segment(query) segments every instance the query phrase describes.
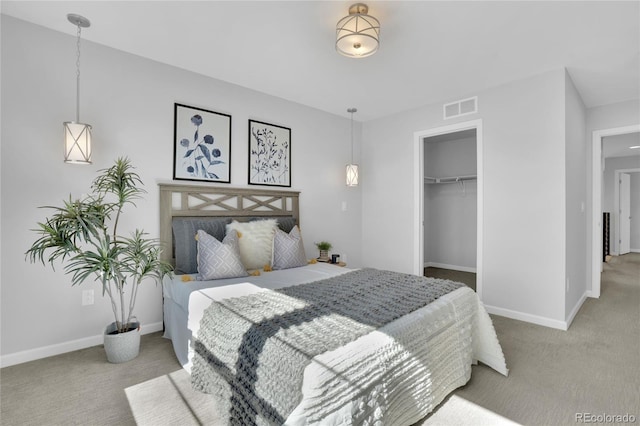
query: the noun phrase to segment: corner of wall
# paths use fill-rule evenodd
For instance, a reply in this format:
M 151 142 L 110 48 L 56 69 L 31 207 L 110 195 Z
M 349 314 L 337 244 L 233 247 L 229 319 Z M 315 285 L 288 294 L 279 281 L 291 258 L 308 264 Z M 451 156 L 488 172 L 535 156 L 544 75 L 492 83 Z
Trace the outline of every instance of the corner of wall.
M 586 134 L 586 108 L 581 96 L 574 84 L 569 71 L 565 69 L 564 93 L 565 147 L 565 287 L 563 292 L 565 301 L 565 317 L 572 318 L 583 301 L 587 290 L 587 278 L 590 253 L 586 238 L 588 227 L 586 207 L 587 203 L 588 184 L 587 173 L 589 139 Z
M 589 291 L 585 291 L 585 292 L 579 299 L 575 304 L 567 316 L 565 321 L 566 327 L 567 330 L 571 325 L 577 314 L 584 303 L 587 297 L 589 297 L 588 292 Z

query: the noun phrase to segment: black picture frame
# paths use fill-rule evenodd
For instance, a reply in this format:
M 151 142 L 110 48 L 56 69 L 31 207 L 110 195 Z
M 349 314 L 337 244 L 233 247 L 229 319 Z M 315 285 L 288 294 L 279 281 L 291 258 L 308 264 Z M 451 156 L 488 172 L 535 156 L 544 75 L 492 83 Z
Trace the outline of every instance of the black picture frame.
M 253 185 L 259 185 L 285 187 L 291 187 L 291 129 L 286 127 L 260 121 L 248 119 L 248 137 L 249 141 L 248 158 L 248 184 Z
M 231 183 L 231 115 L 182 104 L 174 103 L 174 153 L 173 180 L 179 180 L 200 181 L 222 183 Z

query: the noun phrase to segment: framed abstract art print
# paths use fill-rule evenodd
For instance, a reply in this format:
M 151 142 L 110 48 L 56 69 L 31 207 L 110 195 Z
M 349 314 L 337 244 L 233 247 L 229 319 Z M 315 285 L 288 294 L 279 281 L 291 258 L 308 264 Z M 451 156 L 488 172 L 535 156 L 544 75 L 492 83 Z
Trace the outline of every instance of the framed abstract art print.
M 261 185 L 291 187 L 291 129 L 276 125 L 249 119 L 249 154 L 248 183 L 254 185 Z
M 231 116 L 229 115 L 176 103 L 174 107 L 174 164 L 173 179 L 226 183 L 230 183 L 231 171 Z

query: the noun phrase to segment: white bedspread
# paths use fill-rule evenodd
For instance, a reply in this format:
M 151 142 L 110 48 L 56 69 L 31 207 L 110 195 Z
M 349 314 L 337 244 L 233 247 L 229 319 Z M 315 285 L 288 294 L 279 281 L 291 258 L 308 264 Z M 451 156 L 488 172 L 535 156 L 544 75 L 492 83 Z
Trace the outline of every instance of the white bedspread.
M 303 399 L 287 420 L 288 425 L 322 424 L 327 425 L 358 424 L 372 424 L 383 418 L 384 424 L 399 425 L 411 424 L 424 417 L 454 389 L 465 384 L 470 378 L 472 362 L 481 361 L 504 375 L 508 373 L 503 354 L 490 319 L 474 291 L 466 287 L 448 294 L 428 305 L 342 347 L 316 356 L 304 372 Z M 315 264 L 306 267 L 265 273 L 259 277 L 215 281 L 213 288 L 205 288 L 202 282 L 184 283 L 176 276 L 173 283 L 165 282 L 165 314 L 166 336 L 172 338 L 177 356 L 188 371 L 192 354 L 191 336 L 197 336 L 200 320 L 204 311 L 212 301 L 316 280 L 350 271 L 333 265 Z
M 263 273 L 259 276 L 251 276 L 238 278 L 209 281 L 196 281 L 182 282 L 182 276 L 175 276 L 171 279 L 167 278 L 163 281 L 165 337 L 172 339 L 176 356 L 185 369 L 190 372 L 192 353 L 192 337 L 199 327 L 199 323 L 204 310 L 210 305 L 213 300 L 220 300 L 224 298 L 240 296 L 267 289 L 275 289 L 315 281 L 342 274 L 353 270 L 324 263 L 317 263 L 302 267 Z
M 287 421 L 288 425 L 322 424 L 327 425 L 361 424 L 370 425 L 378 421 L 391 425 L 408 425 L 416 422 L 433 410 L 450 392 L 466 383 L 471 376 L 471 364 L 479 360 L 505 375 L 508 373 L 503 355 L 490 319 L 474 292 L 465 287 L 448 294 L 426 306 L 340 348 L 317 356 L 305 371 L 303 386 L 303 399 Z

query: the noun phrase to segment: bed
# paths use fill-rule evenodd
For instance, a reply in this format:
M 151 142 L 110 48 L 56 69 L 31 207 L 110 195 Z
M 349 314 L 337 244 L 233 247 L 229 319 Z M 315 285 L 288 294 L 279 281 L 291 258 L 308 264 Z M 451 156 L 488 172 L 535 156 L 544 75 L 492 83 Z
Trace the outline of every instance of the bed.
M 408 425 L 416 422 L 433 410 L 449 393 L 470 380 L 472 364 L 481 361 L 503 375 L 508 373 L 502 351 L 489 317 L 475 293 L 464 285 L 443 280 L 430 280 L 428 290 L 415 295 L 416 282 L 430 279 L 368 268 L 352 269 L 324 263 L 317 263 L 235 278 L 185 281 L 185 277 L 193 278 L 194 243 L 185 248 L 184 240 L 197 229 L 206 228 L 220 240 L 231 220 L 250 221 L 275 218 L 282 232 L 287 233 L 300 224 L 298 192 L 261 189 L 169 184 L 160 184 L 161 238 L 166 245 L 165 258 L 176 266 L 176 276 L 163 282 L 165 337 L 171 338 L 178 361 L 192 374 L 194 388 L 211 394 L 231 424 L 381 424 Z M 380 292 L 381 296 L 376 307 L 357 310 L 357 298 Z M 283 325 L 283 317 L 291 322 Z

